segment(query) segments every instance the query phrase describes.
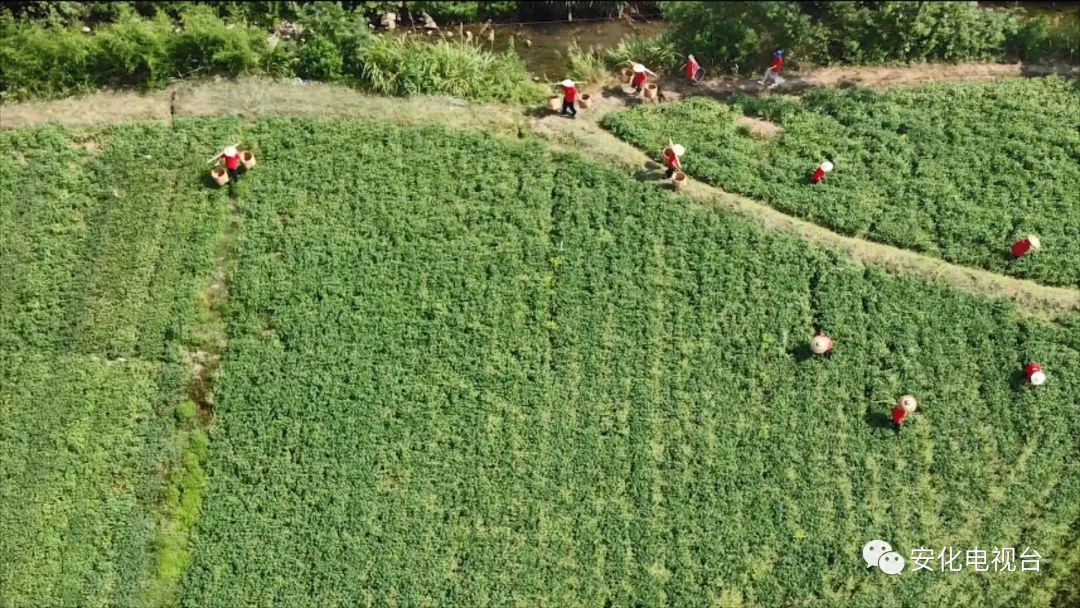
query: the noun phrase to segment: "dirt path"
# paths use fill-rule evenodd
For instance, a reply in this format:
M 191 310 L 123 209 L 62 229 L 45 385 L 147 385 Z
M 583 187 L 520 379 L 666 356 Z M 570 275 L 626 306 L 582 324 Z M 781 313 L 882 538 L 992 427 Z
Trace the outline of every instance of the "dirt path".
M 784 82 L 773 91 L 785 93 L 795 93 L 809 88 L 824 87 L 857 86 L 872 88 L 886 88 L 894 86 L 908 86 L 936 82 L 967 82 L 1057 74 L 1073 77 L 1080 76 L 1080 66 L 1036 66 L 1020 64 L 976 64 L 926 64 L 911 66 L 845 66 L 820 68 L 807 73 L 784 74 Z M 683 79 L 675 77 L 665 79 L 661 86 L 669 101 L 687 95 L 706 95 L 724 99 L 737 92 L 757 94 L 766 89 L 756 81 L 760 76 L 753 78 L 724 77 L 705 80 L 697 85 L 691 85 Z
M 7 105 L 0 113 L 0 128 L 14 128 L 52 121 L 64 124 L 92 124 L 235 114 L 251 119 L 275 115 L 384 121 L 401 124 L 436 122 L 457 128 L 475 128 L 516 138 L 530 134 L 545 138 L 556 148 L 573 151 L 631 172 L 637 179 L 668 188 L 659 166 L 644 152 L 614 137 L 597 124 L 602 115 L 634 103 L 616 85 L 594 96 L 595 107 L 580 112 L 577 121 L 552 115 L 545 110 L 530 110 L 498 104 L 471 104 L 449 97 L 417 97 L 406 99 L 373 97 L 342 86 L 314 83 L 295 86 L 287 82 L 248 79 L 239 81 L 188 83 L 169 91 L 145 96 L 129 93 L 131 104 L 120 99 L 126 94 L 102 93 L 76 100 Z M 789 216 L 763 203 L 691 180 L 683 194 L 705 205 L 741 214 L 765 227 L 792 233 L 824 247 L 842 251 L 857 264 L 877 266 L 892 274 L 909 274 L 983 296 L 1008 299 L 1026 314 L 1050 319 L 1080 310 L 1080 290 L 1047 286 L 978 269 L 955 265 L 922 254 L 843 235 L 804 220 Z M 939 80 L 979 80 L 1024 75 L 1024 67 L 1017 65 L 981 65 L 977 66 L 933 66 L 910 68 L 832 68 L 812 73 L 801 81 L 789 80 L 785 87 L 830 86 L 857 79 L 874 87 Z M 669 99 L 688 94 L 724 95 L 736 90 L 762 89 L 757 83 L 714 80 L 695 87 L 675 87 L 667 93 Z M 764 130 L 769 125 L 750 125 Z

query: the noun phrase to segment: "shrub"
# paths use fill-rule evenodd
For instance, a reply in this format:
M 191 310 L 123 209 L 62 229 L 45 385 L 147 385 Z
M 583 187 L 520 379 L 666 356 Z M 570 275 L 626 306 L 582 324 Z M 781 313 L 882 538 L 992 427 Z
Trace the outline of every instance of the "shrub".
M 362 51 L 371 43 L 373 35 L 366 17 L 361 12 L 344 10 L 340 5 L 332 3 L 319 3 L 305 6 L 299 13 L 298 22 L 306 28 L 301 38 L 297 74 L 307 78 L 335 80 L 345 75 L 358 78 Z
M 176 68 L 185 75 L 194 72 L 236 75 L 251 72 L 258 67 L 262 58 L 267 52 L 265 35 L 256 29 L 243 26 L 228 25 L 207 6 L 201 4 L 182 14 L 182 30 L 175 40 L 173 50 Z
M 388 95 L 444 94 L 480 100 L 533 101 L 543 96 L 544 88 L 532 82 L 523 64 L 512 49 L 500 54 L 491 53 L 472 43 L 440 41 L 433 43 L 410 38 L 377 37 L 363 52 L 361 59 L 362 69 L 361 82 L 374 92 Z
M 170 49 L 172 32 L 172 27 L 167 17 L 160 13 L 154 20 L 145 20 L 130 14 L 111 26 L 104 29 L 92 39 L 95 44 L 93 72 L 98 84 L 109 86 L 150 86 L 161 85 L 174 73 L 173 56 Z
M 308 79 L 332 81 L 340 79 L 342 75 L 343 60 L 338 46 L 327 37 L 317 35 L 300 47 L 296 72 L 300 76 Z
M 1007 33 L 1017 28 L 1018 22 L 1013 13 L 979 9 L 966 2 L 890 2 L 868 3 L 843 1 L 814 3 L 817 7 L 809 7 L 818 15 L 816 23 L 824 39 L 824 48 L 819 50 L 823 60 L 850 63 L 878 63 L 888 61 L 957 60 L 982 60 L 994 58 L 1000 55 Z
M 817 55 L 813 50 L 819 36 L 809 17 L 801 11 L 798 2 L 674 2 L 664 5 L 664 15 L 675 24 L 670 38 L 680 50 L 694 54 L 701 61 L 716 65 L 718 69 L 741 73 L 755 72 L 775 48 L 785 48 L 795 64 Z
M 1080 59 L 1080 18 L 1056 26 L 1047 15 L 1036 14 L 1023 19 L 1020 25 L 1006 41 L 1007 56 L 1024 61 L 1055 60 L 1074 62 Z
M 77 30 L 57 27 L 29 26 L 17 26 L 12 22 L 4 22 L 0 29 L 0 96 L 3 100 L 31 97 L 52 97 L 91 89 L 97 82 L 93 64 L 96 42 L 90 37 Z
M 631 61 L 642 62 L 651 69 L 660 73 L 676 68 L 681 61 L 681 57 L 675 52 L 675 45 L 670 36 L 662 34 L 654 36 L 633 38 L 620 41 L 618 45 L 608 50 L 604 56 L 605 62 L 609 68 L 614 69 L 624 67 Z

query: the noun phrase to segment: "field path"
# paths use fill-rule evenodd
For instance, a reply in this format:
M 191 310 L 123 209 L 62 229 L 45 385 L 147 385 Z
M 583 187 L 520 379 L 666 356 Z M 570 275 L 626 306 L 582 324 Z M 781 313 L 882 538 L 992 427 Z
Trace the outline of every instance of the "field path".
M 540 136 L 559 149 L 573 151 L 632 173 L 636 179 L 669 188 L 658 163 L 659 151 L 651 155 L 614 137 L 597 123 L 604 114 L 640 102 L 627 96 L 617 84 L 594 94 L 594 107 L 580 112 L 576 121 L 556 116 L 544 109 L 529 109 L 497 104 L 472 104 L 452 98 L 418 97 L 403 99 L 371 96 L 339 85 L 244 79 L 237 81 L 187 83 L 153 94 L 104 92 L 77 99 L 4 105 L 0 110 L 0 128 L 17 128 L 48 122 L 77 125 L 236 114 L 250 120 L 277 115 L 384 121 L 400 124 L 441 123 L 454 128 L 474 128 L 513 137 Z M 858 264 L 878 267 L 889 273 L 913 275 L 978 295 L 1011 300 L 1022 313 L 1048 319 L 1080 311 L 1080 290 L 1047 286 L 978 269 L 952 264 L 930 256 L 845 235 L 783 213 L 763 203 L 692 180 L 682 193 L 706 206 L 738 213 L 766 227 L 794 234 L 826 248 L 841 251 Z M 982 80 L 1023 76 L 1035 73 L 1079 73 L 1080 68 L 1038 70 L 1018 64 L 977 64 L 948 66 L 828 68 L 789 79 L 781 89 L 792 90 L 814 86 L 835 86 L 850 82 L 877 87 L 945 80 Z M 663 91 L 667 99 L 700 94 L 722 97 L 735 91 L 760 92 L 761 86 L 749 80 L 715 79 L 694 87 L 676 84 Z

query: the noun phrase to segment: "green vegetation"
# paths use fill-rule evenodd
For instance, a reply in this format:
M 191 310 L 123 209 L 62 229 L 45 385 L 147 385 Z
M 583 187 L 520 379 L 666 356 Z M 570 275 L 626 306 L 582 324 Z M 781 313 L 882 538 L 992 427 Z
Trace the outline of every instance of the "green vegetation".
M 6 101 L 35 97 L 56 97 L 85 92 L 104 86 L 160 87 L 177 78 L 217 75 L 233 76 L 255 73 L 344 82 L 382 94 L 402 95 L 423 93 L 459 95 L 479 100 L 532 101 L 542 98 L 544 90 L 533 83 L 514 51 L 494 54 L 476 44 L 442 42 L 431 44 L 413 38 L 405 39 L 374 37 L 364 14 L 358 10 L 349 11 L 334 3 L 315 3 L 298 10 L 302 34 L 290 37 L 269 36 L 266 30 L 240 23 L 227 23 L 208 5 L 183 6 L 175 20 L 163 11 L 148 19 L 128 10 L 115 20 L 86 33 L 78 25 L 66 26 L 0 19 L 0 98 Z
M 1080 285 L 1080 135 L 1080 94 L 1074 84 L 1056 77 L 980 84 L 938 85 L 877 92 L 866 90 L 813 90 L 803 96 L 737 97 L 731 106 L 705 99 L 636 108 L 606 116 L 603 124 L 620 137 L 657 154 L 671 137 L 688 147 L 683 166 L 689 174 L 727 190 L 763 200 L 780 209 L 845 233 L 935 255 L 952 262 L 975 266 L 1056 285 Z M 782 126 L 784 133 L 769 139 L 735 123 L 744 111 Z M 1030 232 L 1040 236 L 1044 250 L 1014 261 L 1009 254 L 1009 245 Z M 822 159 L 830 159 L 837 168 L 821 185 L 810 187 L 808 177 Z
M 546 90 L 543 86 L 532 82 L 522 62 L 512 50 L 501 54 L 493 54 L 474 44 L 442 41 L 431 43 L 414 38 L 398 38 L 378 37 L 364 49 L 362 56 L 362 79 L 371 91 L 386 95 L 410 95 L 437 92 L 480 101 L 502 100 L 523 103 L 532 102 L 543 97 Z
M 129 126 L 86 132 L 49 127 L 0 133 L 0 175 L 5 186 L 0 204 L 0 391 L 0 564 L 0 606 L 159 605 L 141 602 L 153 585 L 168 534 L 183 521 L 170 515 L 168 497 L 188 480 L 169 481 L 163 473 L 180 460 L 196 428 L 179 429 L 174 418 L 186 418 L 189 406 L 174 407 L 184 399 L 191 372 L 180 347 L 199 344 L 194 328 L 202 316 L 196 294 L 213 262 L 211 245 L 225 224 L 224 194 L 206 188 L 202 178 L 210 131 L 227 138 L 235 124 L 203 122 L 174 132 L 163 126 Z
M 1055 27 L 1046 15 L 1027 15 L 1023 9 L 981 9 L 968 2 L 859 2 L 853 1 L 787 2 L 672 2 L 663 4 L 665 18 L 673 22 L 672 40 L 681 51 L 695 53 L 696 58 L 720 70 L 749 73 L 761 71 L 776 48 L 785 48 L 790 65 L 935 61 L 1023 60 L 1027 61 L 1076 60 L 1080 57 L 1080 22 Z
M 159 366 L 139 360 L 107 361 L 94 356 L 0 351 L 4 364 L 0 373 L 0 558 L 0 604 L 9 607 L 100 605 L 134 605 L 151 570 L 156 530 L 152 513 L 145 504 L 162 490 L 154 471 L 175 454 L 169 420 L 157 416 Z
M 895 606 L 908 605 L 1049 605 L 1052 586 L 1069 573 L 1052 566 L 1075 541 L 1080 512 L 1079 448 L 1080 324 L 1072 317 L 1063 326 L 1018 320 L 1010 307 L 857 268 L 789 236 L 773 234 L 632 182 L 628 177 L 538 146 L 430 127 L 412 129 L 278 119 L 258 123 L 249 135 L 263 154 L 239 207 L 244 231 L 236 243 L 227 317 L 231 338 L 216 396 L 218 423 L 208 466 L 210 479 L 182 596 L 184 606 L 287 605 L 764 605 Z M 858 559 L 861 544 L 880 535 L 907 552 L 918 546 L 1032 546 L 1046 557 L 1041 574 L 874 577 Z M 905 391 L 917 395 L 923 407 L 899 437 L 883 423 L 894 400 Z M 839 344 L 832 358 L 808 358 L 805 344 L 817 327 L 828 330 Z M 1024 361 L 1042 361 L 1052 380 L 1036 391 L 1016 380 Z M 318 150 L 336 150 L 333 172 Z
M 4 608 L 82 605 L 161 607 L 459 605 L 766 606 L 1053 605 L 1074 597 L 1080 508 L 1080 317 L 1054 324 L 1020 319 L 1010 306 L 862 268 L 787 235 L 768 232 L 542 145 L 438 128 L 271 119 L 176 120 L 171 124 L 72 130 L 50 127 L 0 132 L 0 359 L 0 601 Z M 766 100 L 751 109 L 782 124 L 795 147 L 799 133 L 823 133 L 803 145 L 839 158 L 829 189 L 861 158 L 838 135 L 901 124 L 932 153 L 934 129 L 964 141 L 985 135 L 940 117 L 923 124 L 903 109 L 905 96 L 939 98 L 961 114 L 980 102 L 996 137 L 1034 131 L 1007 148 L 1057 162 L 1078 148 L 1054 130 L 1077 122 L 1061 80 L 896 92 L 870 98 L 839 92 Z M 1043 554 L 1042 573 L 883 576 L 865 571 L 858 550 L 874 537 L 887 538 L 907 556 L 914 547 L 1033 547 Z M 635 137 L 653 138 L 647 118 L 680 126 L 703 116 L 724 126 L 718 141 L 751 159 L 770 143 L 731 133 L 737 110 L 695 102 L 613 118 Z M 260 165 L 235 188 L 214 189 L 206 179 L 208 152 L 234 140 L 257 152 Z M 191 377 L 196 351 L 212 349 L 211 325 L 230 338 L 217 383 Z M 885 426 L 891 403 L 910 391 L 922 405 L 900 436 Z M 223 319 L 210 315 L 206 287 L 223 267 L 229 296 Z M 820 328 L 838 341 L 832 357 L 809 357 L 806 342 Z M 1029 360 L 1042 362 L 1050 381 L 1037 389 L 1024 386 L 1020 369 Z M 1036 194 L 1077 187 L 1053 172 Z M 1043 104 L 1047 122 L 1029 122 L 1028 97 Z M 943 187 L 969 187 L 960 173 L 939 180 Z M 1043 235 L 1047 248 L 1031 261 L 1054 255 L 1056 237 Z M 688 169 L 695 167 L 702 142 L 689 144 Z M 776 171 L 795 171 L 777 148 Z
M 488 20 L 564 20 L 569 13 L 578 18 L 621 16 L 630 2 L 588 1 L 565 1 L 521 2 L 513 0 L 455 1 L 379 0 L 336 2 L 302 0 L 298 1 L 225 1 L 212 3 L 217 15 L 231 21 L 246 21 L 260 27 L 272 27 L 281 20 L 297 21 L 310 9 L 318 10 L 343 4 L 373 23 L 377 22 L 380 14 L 387 12 L 396 13 L 398 22 L 404 24 L 419 20 L 424 11 L 441 24 L 467 23 Z M 193 2 L 180 1 L 158 2 L 104 1 L 77 2 L 69 1 L 38 2 L 32 1 L 11 1 L 0 5 L 0 15 L 39 21 L 50 21 L 63 25 L 108 23 L 115 21 L 127 12 L 134 12 L 145 17 L 153 17 L 159 10 L 174 19 Z M 659 10 L 654 2 L 636 2 L 639 12 L 654 14 Z

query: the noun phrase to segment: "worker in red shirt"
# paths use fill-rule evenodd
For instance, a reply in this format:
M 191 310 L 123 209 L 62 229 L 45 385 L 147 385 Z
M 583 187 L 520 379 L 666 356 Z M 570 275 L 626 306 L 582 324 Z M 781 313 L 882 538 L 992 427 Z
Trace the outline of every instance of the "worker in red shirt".
M 898 401 L 897 405 L 893 408 L 891 416 L 897 432 L 901 430 L 902 424 L 908 415 L 916 410 L 917 404 L 915 398 L 909 395 L 905 395 Z
M 232 180 L 237 180 L 240 175 L 240 159 L 237 149 L 233 146 L 229 146 L 222 152 L 219 158 L 224 158 L 229 177 Z
M 831 172 L 834 167 L 830 161 L 824 160 L 815 170 L 811 176 L 811 184 L 818 184 L 822 182 L 828 172 Z
M 680 158 L 685 152 L 685 148 L 679 144 L 672 144 L 664 149 L 664 154 L 666 162 L 667 170 L 664 177 L 670 179 L 676 172 L 681 170 L 681 162 Z
M 643 65 L 639 63 L 633 63 L 633 76 L 631 82 L 632 87 L 635 94 L 641 94 L 646 83 L 647 75 L 651 74 L 655 76 L 655 74 L 649 70 Z
M 688 59 L 685 65 L 685 70 L 686 76 L 691 83 L 696 85 L 701 79 L 704 71 L 696 60 L 692 54 L 688 55 Z
M 1041 246 L 1040 240 L 1035 235 L 1029 235 L 1021 240 L 1014 243 L 1011 248 L 1011 252 L 1014 257 L 1020 257 L 1034 250 L 1038 250 Z
M 577 94 L 578 93 L 574 81 L 566 79 L 560 83 L 563 91 L 562 115 L 568 115 L 572 118 L 576 118 L 576 110 L 575 105 Z
M 774 52 L 772 65 L 766 70 L 762 80 L 759 81 L 760 84 L 765 85 L 771 80 L 774 82 L 771 88 L 779 85 L 782 81 L 779 74 L 783 64 L 784 51 L 779 49 Z

